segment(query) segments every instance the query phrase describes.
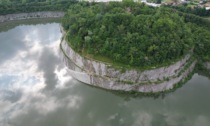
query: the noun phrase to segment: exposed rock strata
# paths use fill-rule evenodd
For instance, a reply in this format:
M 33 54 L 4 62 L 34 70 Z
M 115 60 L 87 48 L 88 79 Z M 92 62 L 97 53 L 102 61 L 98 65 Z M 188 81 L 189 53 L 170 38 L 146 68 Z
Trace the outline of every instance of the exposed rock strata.
M 189 66 L 186 65 L 190 58 L 190 55 L 186 55 L 183 59 L 169 66 L 155 69 L 142 71 L 134 70 L 126 70 L 122 72 L 121 70 L 114 68 L 108 64 L 99 61 L 95 61 L 85 58 L 81 56 L 72 49 L 64 39 L 63 39 L 60 46 L 62 51 L 63 59 L 66 65 L 69 69 L 71 75 L 78 80 L 87 84 L 99 87 L 106 89 L 115 90 L 131 91 L 146 92 L 158 92 L 168 90 L 173 88 L 175 84 L 179 83 L 189 75 L 194 69 L 196 61 L 190 62 Z M 33 18 L 44 18 L 61 17 L 65 16 L 63 12 L 32 12 L 34 13 L 29 13 L 11 14 L 0 16 L 0 23 L 2 22 L 14 20 L 19 20 Z M 210 63 L 208 62 L 203 65 L 208 69 L 210 69 Z M 66 33 L 62 30 L 64 37 Z M 133 84 L 129 83 L 132 82 Z
M 159 92 L 171 89 L 175 86 L 174 85 L 180 82 L 188 76 L 194 69 L 196 62 L 197 61 L 189 62 L 191 64 L 186 65 L 190 59 L 190 55 L 186 55 L 183 59 L 169 66 L 155 69 L 142 71 L 134 70 L 128 70 L 122 71 L 118 69 L 114 68 L 108 64 L 98 61 L 91 60 L 87 58 L 81 56 L 72 49 L 64 39 L 63 39 L 61 43 L 61 49 L 65 55 L 64 56 L 64 61 L 69 69 L 71 75 L 78 80 L 91 85 L 107 89 L 114 90 L 132 91 L 145 92 Z M 63 33 L 65 37 L 65 33 L 63 32 Z
M 47 11 L 45 12 L 39 12 L 25 13 L 13 14 L 1 15 L 0 18 L 0 22 L 4 22 L 8 21 L 17 20 L 29 19 L 34 18 L 55 18 L 62 17 L 64 16 L 64 12 L 59 12 Z

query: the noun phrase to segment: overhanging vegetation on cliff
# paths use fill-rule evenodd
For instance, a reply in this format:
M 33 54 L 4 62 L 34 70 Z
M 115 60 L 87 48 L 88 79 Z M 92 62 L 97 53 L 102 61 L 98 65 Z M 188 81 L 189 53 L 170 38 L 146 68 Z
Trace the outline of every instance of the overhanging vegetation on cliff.
M 194 51 L 194 54 L 199 55 L 202 59 L 209 60 L 210 40 L 210 32 L 206 28 L 198 26 L 198 25 L 192 22 L 187 22 L 185 15 L 181 15 L 176 11 L 164 7 L 156 8 L 149 7 L 143 4 L 125 1 L 123 2 L 94 3 L 83 2 L 70 7 L 62 22 L 63 26 L 68 33 L 67 39 L 72 47 L 78 52 L 90 55 L 103 57 L 117 63 L 136 67 L 149 67 L 158 66 L 165 63 L 173 62 L 182 57 L 189 52 Z
M 210 35 L 209 30 L 209 22 L 199 17 L 179 12 L 175 10 L 162 7 L 160 8 L 153 8 L 139 3 L 135 3 L 131 1 L 124 1 L 122 2 L 98 3 L 83 2 L 71 4 L 69 9 L 63 21 L 63 25 L 67 33 L 67 37 L 65 33 L 63 38 L 67 38 L 71 47 L 66 43 L 65 39 L 62 39 L 61 48 L 65 56 L 65 61 L 73 77 L 81 81 L 89 84 L 107 89 L 116 90 L 150 92 L 157 92 L 169 90 L 175 87 L 177 83 L 182 83 L 193 71 L 198 59 L 206 61 L 210 60 L 209 56 L 210 46 L 209 40 Z M 22 14 L 15 14 L 10 18 L 7 17 L 5 21 L 37 17 L 49 17 L 45 15 L 40 16 L 34 13 L 36 15 L 17 16 Z M 111 64 L 106 64 L 101 60 L 106 60 L 120 67 L 116 68 Z M 204 66 L 209 69 L 209 63 L 205 62 Z M 90 59 L 89 58 L 90 57 L 99 59 L 98 61 Z M 69 60 L 75 64 L 70 66 Z M 51 8 L 56 8 L 56 5 L 52 5 Z M 46 9 L 44 5 L 41 10 Z M 19 5 L 15 6 L 16 10 L 19 6 Z M 25 10 L 28 12 L 37 10 L 29 10 L 31 11 Z M 88 58 L 83 57 L 83 55 L 88 56 Z M 69 7 L 65 6 L 64 10 Z M 6 11 L 6 13 L 10 13 L 10 11 Z M 143 69 L 135 69 L 137 68 L 145 68 Z M 32 3 L 36 5 L 38 3 Z M 57 8 L 58 10 L 63 8 Z M 198 62 L 202 64 L 204 62 Z

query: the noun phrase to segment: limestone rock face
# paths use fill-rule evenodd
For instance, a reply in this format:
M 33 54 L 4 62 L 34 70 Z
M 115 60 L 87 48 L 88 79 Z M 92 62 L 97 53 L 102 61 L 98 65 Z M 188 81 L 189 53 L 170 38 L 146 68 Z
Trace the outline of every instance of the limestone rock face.
M 188 63 L 191 57 L 189 54 L 179 61 L 166 67 L 163 67 L 155 69 L 141 71 L 133 69 L 131 70 L 123 70 L 117 69 L 113 67 L 109 64 L 98 61 L 92 60 L 81 56 L 72 49 L 64 39 L 62 39 L 60 46 L 61 51 L 61 55 L 65 64 L 69 68 L 69 72 L 71 76 L 80 81 L 90 85 L 100 87 L 105 89 L 114 90 L 132 91 L 145 92 L 159 92 L 171 89 L 175 86 L 174 85 L 180 82 L 184 79 L 193 71 L 197 61 L 190 62 Z M 29 13 L 11 14 L 0 16 L 0 23 L 13 20 L 19 20 L 33 18 L 42 18 L 63 17 L 65 12 L 35 12 L 33 13 Z M 208 69 L 210 69 L 210 61 L 203 64 Z M 65 32 L 61 27 L 61 31 L 63 35 L 65 39 Z
M 0 22 L 4 22 L 8 21 L 17 20 L 29 19 L 34 18 L 55 18 L 62 17 L 64 16 L 64 12 L 57 12 L 47 11 L 45 12 L 39 12 L 25 13 L 13 14 L 1 15 L 0 18 Z
M 140 82 L 155 81 L 174 76 L 177 76 L 179 72 L 180 72 L 187 62 L 189 60 L 190 56 L 189 54 L 179 61 L 169 66 L 165 67 L 158 68 L 156 69 L 140 71 L 136 70 L 126 70 L 122 72 L 122 70 L 116 69 L 104 63 L 91 60 L 81 56 L 77 53 L 71 48 L 69 47 L 68 43 L 64 41 L 64 42 L 61 43 L 62 47 L 65 51 L 66 55 L 76 64 L 82 69 L 84 69 L 88 72 L 90 73 L 94 73 L 96 75 L 102 76 L 106 76 L 112 78 L 118 78 L 119 80 L 126 81 L 133 81 L 137 83 Z
M 99 87 L 106 89 L 115 90 L 131 91 L 146 92 L 159 92 L 168 90 L 173 88 L 175 84 L 179 83 L 189 75 L 193 71 L 197 61 L 188 62 L 191 56 L 189 54 L 179 61 L 166 67 L 163 67 L 155 69 L 141 71 L 133 69 L 134 70 L 126 70 L 122 71 L 111 66 L 110 64 L 104 63 L 100 61 L 96 61 L 83 57 L 73 50 L 63 38 L 60 46 L 63 57 L 64 62 L 69 69 L 71 75 L 78 80 L 87 84 Z M 65 37 L 65 32 L 61 29 Z

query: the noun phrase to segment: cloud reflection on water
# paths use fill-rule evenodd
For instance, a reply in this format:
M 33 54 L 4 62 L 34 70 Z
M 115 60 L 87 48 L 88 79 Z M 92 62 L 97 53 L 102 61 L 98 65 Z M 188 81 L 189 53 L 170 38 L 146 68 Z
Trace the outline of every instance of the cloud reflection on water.
M 27 123 L 31 126 L 33 125 L 32 122 L 28 122 L 27 120 L 30 120 L 34 117 L 38 118 L 35 121 L 43 119 L 37 117 L 45 115 L 54 111 L 59 108 L 65 107 L 70 109 L 76 107 L 74 108 L 78 108 L 77 103 L 81 101 L 81 98 L 78 96 L 70 95 L 62 99 L 58 99 L 55 95 L 53 95 L 55 88 L 59 88 L 56 92 L 65 87 L 66 83 L 70 83 L 69 82 L 71 78 L 67 73 L 67 69 L 64 67 L 59 58 L 59 53 L 58 49 L 60 41 L 61 35 L 59 31 L 59 24 L 46 24 L 48 25 L 25 26 L 19 26 L 11 30 L 6 33 L 1 33 L 0 38 L 4 40 L 0 47 L 1 60 L 0 65 L 0 125 L 3 126 L 11 125 L 12 126 L 22 126 L 22 121 L 24 121 L 24 125 L 27 125 Z M 48 93 L 51 93 L 51 96 L 49 97 Z M 36 123 L 33 124 L 37 125 Z
M 54 24 L 38 25 L 25 25 L 19 26 L 7 32 L 0 33 L 0 39 L 5 41 L 0 43 L 0 121 L 0 126 L 81 126 L 85 125 L 90 126 L 139 126 L 137 125 L 146 126 L 201 126 L 210 126 L 210 112 L 206 108 L 210 107 L 210 102 L 206 102 L 206 100 L 201 98 L 206 98 L 210 89 L 209 82 L 207 78 L 196 75 L 194 77 L 188 84 L 177 91 L 168 95 L 164 98 L 158 98 L 154 100 L 153 98 L 130 98 L 130 100 L 125 100 L 123 95 L 116 95 L 97 88 L 92 88 L 88 86 L 79 84 L 80 83 L 69 76 L 67 68 L 64 66 L 59 58 L 59 46 L 61 35 L 59 28 L 59 24 L 53 23 Z M 202 82 L 204 87 L 195 85 Z M 201 92 L 197 91 L 198 89 L 203 91 Z

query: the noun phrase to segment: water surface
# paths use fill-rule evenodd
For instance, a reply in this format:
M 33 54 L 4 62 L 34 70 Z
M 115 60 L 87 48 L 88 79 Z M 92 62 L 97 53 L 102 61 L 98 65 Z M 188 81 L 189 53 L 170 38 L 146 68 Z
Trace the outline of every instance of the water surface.
M 38 22 L 29 24 L 25 22 L 14 25 L 14 23 L 0 26 L 0 112 L 0 126 L 210 126 L 210 79 L 202 75 L 195 74 L 190 81 L 174 92 L 167 94 L 163 97 L 154 98 L 152 97 L 133 97 L 129 95 L 111 92 L 85 85 L 72 78 L 68 73 L 67 69 L 60 58 L 59 47 L 61 36 L 59 23 L 48 23 Z M 8 27 L 12 25 L 14 27 Z

